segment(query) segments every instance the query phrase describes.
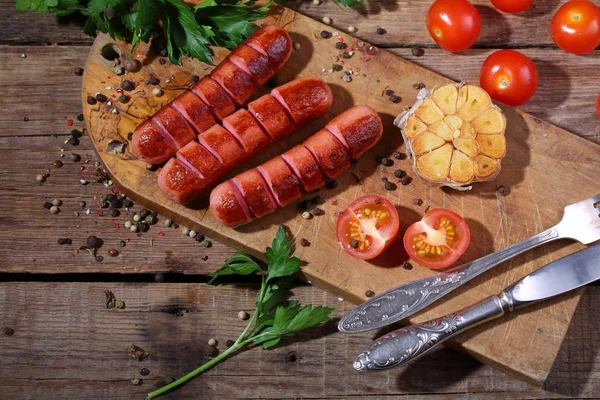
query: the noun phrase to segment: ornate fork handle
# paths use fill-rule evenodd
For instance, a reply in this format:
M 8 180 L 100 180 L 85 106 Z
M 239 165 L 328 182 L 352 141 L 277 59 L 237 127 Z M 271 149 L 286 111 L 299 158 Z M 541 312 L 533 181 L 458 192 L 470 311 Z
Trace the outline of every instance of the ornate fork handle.
M 346 333 L 353 333 L 366 331 L 379 328 L 401 320 L 419 311 L 460 286 L 493 267 L 518 255 L 530 249 L 560 238 L 559 232 L 556 226 L 501 250 L 460 266 L 448 272 L 435 274 L 427 277 L 412 281 L 389 290 L 367 301 L 341 319 L 338 325 L 339 331 Z
M 503 292 L 498 296 L 492 296 L 475 305 L 462 310 L 422 324 L 412 325 L 392 332 L 376 340 L 372 345 L 357 356 L 353 365 L 357 371 L 376 371 L 411 362 L 430 352 L 438 345 L 458 334 L 475 326 L 499 317 L 508 311 L 513 311 L 512 299 L 508 293 Z

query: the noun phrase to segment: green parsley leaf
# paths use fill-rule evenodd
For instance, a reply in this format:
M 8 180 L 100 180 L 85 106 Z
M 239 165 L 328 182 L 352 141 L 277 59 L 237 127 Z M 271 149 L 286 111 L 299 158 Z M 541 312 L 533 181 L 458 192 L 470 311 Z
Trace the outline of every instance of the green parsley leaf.
M 220 269 L 211 274 L 211 279 L 207 282 L 212 285 L 214 281 L 218 276 L 240 274 L 238 275 L 248 275 L 253 273 L 262 271 L 261 267 L 249 256 L 241 252 L 237 252 L 230 257 Z
M 356 7 L 358 3 L 362 3 L 365 1 L 363 0 L 333 0 L 336 5 L 340 6 L 340 5 L 348 7 L 354 8 Z
M 296 257 L 290 257 L 291 251 L 291 245 L 287 237 L 283 227 L 279 227 L 271 246 L 266 249 L 265 255 L 268 265 L 268 272 L 267 281 L 279 277 L 289 276 L 300 271 L 301 260 Z
M 164 10 L 164 4 L 162 0 L 137 0 L 134 7 L 133 13 L 130 13 L 131 17 L 128 18 L 134 20 L 133 29 L 133 36 L 131 49 L 132 53 L 139 40 L 146 42 L 149 40 L 157 24 L 156 16 Z M 124 20 L 126 26 L 130 27 L 128 23 Z
M 191 8 L 186 5 L 179 0 L 165 0 L 165 7 L 166 15 L 162 17 L 169 22 L 162 27 L 165 29 L 165 36 L 168 40 L 167 49 L 170 61 L 181 66 L 181 55 L 193 57 L 203 62 L 212 63 L 212 55 L 211 51 L 208 47 L 209 42 L 204 35 L 204 31 L 197 22 Z

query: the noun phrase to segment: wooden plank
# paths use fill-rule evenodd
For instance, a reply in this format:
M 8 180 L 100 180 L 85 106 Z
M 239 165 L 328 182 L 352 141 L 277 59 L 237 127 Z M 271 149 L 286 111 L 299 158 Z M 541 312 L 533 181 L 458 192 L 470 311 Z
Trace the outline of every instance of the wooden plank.
M 164 383 L 168 377 L 179 377 L 206 360 L 203 347 L 211 337 L 218 339 L 219 349 L 224 350 L 226 340 L 236 338 L 245 323 L 236 318 L 239 310 L 252 310 L 257 291 L 246 286 L 211 287 L 201 284 L 51 283 L 0 283 L 0 328 L 8 327 L 15 330 L 13 336 L 0 335 L 0 388 L 3 398 L 20 399 L 122 399 L 143 398 L 144 394 Z M 294 297 L 302 302 L 336 307 L 332 322 L 324 327 L 306 332 L 294 339 L 284 340 L 281 346 L 267 351 L 255 348 L 238 354 L 164 398 L 169 399 L 220 399 L 243 398 L 279 399 L 324 399 L 358 397 L 368 399 L 406 398 L 423 400 L 446 399 L 572 399 L 595 398 L 600 390 L 600 357 L 597 340 L 593 339 L 600 328 L 600 287 L 591 287 L 583 296 L 553 369 L 543 389 L 531 386 L 448 349 L 443 349 L 409 366 L 371 374 L 358 374 L 351 367 L 352 358 L 374 338 L 373 333 L 343 335 L 335 331 L 335 321 L 353 306 L 313 287 L 304 286 L 293 289 Z M 104 290 L 110 290 L 127 304 L 125 310 L 105 309 Z M 150 352 L 150 356 L 141 362 L 128 357 L 127 350 L 132 343 Z M 161 311 L 164 307 L 173 305 L 191 312 L 179 317 Z M 145 381 L 138 388 L 129 382 L 135 376 Z M 148 377 L 140 377 L 141 367 L 151 370 Z M 296 356 L 296 362 L 289 361 L 292 354 Z
M 26 136 L 0 137 L 0 225 L 7 229 L 0 229 L 0 271 L 37 273 L 96 272 L 128 273 L 139 272 L 175 272 L 199 274 L 206 274 L 218 269 L 234 251 L 229 247 L 213 240 L 213 247 L 205 248 L 191 238 L 182 236 L 181 230 L 164 227 L 164 216 L 159 216 L 158 224 L 152 226 L 148 232 L 134 234 L 124 227 L 124 223 L 132 217 L 131 213 L 139 211 L 142 207 L 137 205 L 129 211 L 122 209 L 122 214 L 114 218 L 98 215 L 99 211 L 108 212 L 99 205 L 99 196 L 111 193 L 109 188 L 89 178 L 96 168 L 97 157 L 87 136 L 81 138 L 81 144 L 76 147 L 63 144 L 68 135 L 55 136 Z M 97 253 L 104 260 L 98 263 L 86 250 L 75 254 L 77 249 L 85 243 L 88 235 L 95 235 L 103 239 L 104 244 Z M 44 202 L 61 199 L 63 203 L 60 214 L 54 215 L 43 207 Z M 69 156 L 73 151 L 82 156 L 82 162 L 74 162 L 67 157 L 60 159 L 60 148 L 66 148 Z M 40 186 L 35 180 L 35 176 L 51 168 L 50 177 Z M 71 237 L 73 245 L 58 245 L 57 239 Z M 109 257 L 108 251 L 115 247 L 121 254 L 117 257 Z M 55 168 L 52 163 L 57 160 L 63 160 L 63 168 Z M 91 182 L 82 186 L 79 181 L 82 176 Z M 130 239 L 125 247 L 119 247 L 119 241 Z M 80 200 L 87 203 L 86 209 L 79 206 Z M 89 207 L 91 215 L 84 213 Z
M 89 46 L 50 47 L 30 46 L 0 46 L 0 52 L 5 55 L 0 61 L 0 86 L 5 91 L 0 100 L 0 124 L 6 128 L 0 131 L 0 136 L 19 136 L 49 134 L 68 134 L 71 129 L 65 125 L 65 120 L 74 118 L 81 109 L 80 92 L 81 78 L 73 73 L 74 67 L 83 67 L 85 59 L 89 53 Z M 598 94 L 598 88 L 595 84 L 600 78 L 600 70 L 595 66 L 595 57 L 578 57 L 576 64 L 571 56 L 559 50 L 545 49 L 526 49 L 522 51 L 534 60 L 538 66 L 541 78 L 537 94 L 520 109 L 548 122 L 600 143 L 600 127 L 595 111 L 595 104 Z M 465 80 L 469 82 L 478 82 L 480 64 L 494 50 L 477 50 L 470 53 L 466 63 L 464 56 L 447 53 L 439 49 L 425 49 L 425 56 L 415 58 L 410 49 L 397 48 L 389 51 L 403 58 L 455 80 Z M 22 53 L 29 55 L 26 59 L 19 58 Z M 22 117 L 28 117 L 29 121 L 25 123 Z
M 430 187 L 417 178 L 409 187 L 400 186 L 396 192 L 386 192 L 381 182 L 382 177 L 390 177 L 395 168 L 409 169 L 408 161 L 397 161 L 394 168 L 384 168 L 376 162 L 376 155 L 391 155 L 394 150 L 404 150 L 398 131 L 391 122 L 403 107 L 415 102 L 414 82 L 423 82 L 429 87 L 448 82 L 440 76 L 383 51 L 360 47 L 344 67 L 360 70 L 351 83 L 341 83 L 340 74 L 323 73 L 322 69 L 333 63 L 332 41 L 315 39 L 324 25 L 288 10 L 271 20 L 286 28 L 301 46 L 278 75 L 282 82 L 304 75 L 320 76 L 331 84 L 335 100 L 327 119 L 355 104 L 366 104 L 376 109 L 383 118 L 386 132 L 378 146 L 363 157 L 353 172 L 361 177 L 361 183 L 348 171 L 339 177 L 340 186 L 334 190 L 321 190 L 325 215 L 309 221 L 303 219 L 292 205 L 253 223 L 237 229 L 229 229 L 218 224 L 207 211 L 205 198 L 190 207 L 177 205 L 167 200 L 157 188 L 156 173 L 149 172 L 129 153 L 115 156 L 105 153 L 107 142 L 133 130 L 144 116 L 148 116 L 179 93 L 184 85 L 189 83 L 188 71 L 194 69 L 197 74 L 201 67 L 191 62 L 183 65 L 183 69 L 159 65 L 154 59 L 141 74 L 154 73 L 158 76 L 171 79 L 164 97 L 153 97 L 141 77 L 132 79 L 142 82 L 127 109 L 115 116 L 104 106 L 85 107 L 86 121 L 102 159 L 117 181 L 129 194 L 163 212 L 176 215 L 228 244 L 259 256 L 272 239 L 276 226 L 284 222 L 297 239 L 307 238 L 313 245 L 298 250 L 298 256 L 309 263 L 303 274 L 316 285 L 354 302 L 362 302 L 366 290 L 382 291 L 398 284 L 431 274 L 430 270 L 418 267 L 408 271 L 400 267 L 405 258 L 399 250 L 401 245 L 392 245 L 387 254 L 372 263 L 349 258 L 338 245 L 335 236 L 336 213 L 361 194 L 378 193 L 389 197 L 400 209 L 403 228 L 420 218 L 424 208 L 412 205 L 414 197 L 425 199 L 425 206 L 450 208 L 467 217 L 471 230 L 471 246 L 461 261 L 471 260 L 531 236 L 559 221 L 563 207 L 597 193 L 597 185 L 593 177 L 600 164 L 600 147 L 529 115 L 506 107 L 508 155 L 504 162 L 504 170 L 494 181 L 476 185 L 471 192 L 459 192 Z M 457 344 L 478 358 L 538 383 L 544 380 L 557 352 L 579 296 L 574 294 L 551 301 L 552 305 L 496 326 L 484 333 L 476 331 Z M 418 321 L 469 305 L 501 290 L 512 282 L 544 264 L 578 249 L 581 245 L 554 243 L 514 259 L 478 279 L 411 321 Z M 97 40 L 90 54 L 82 91 L 83 96 L 102 90 L 106 67 L 97 52 L 107 41 L 105 35 Z M 280 153 L 322 127 L 323 121 L 318 121 L 238 169 L 245 169 Z M 381 94 L 385 88 L 392 88 L 402 99 L 401 104 L 394 104 Z M 499 185 L 510 187 L 511 195 L 504 198 L 495 192 Z M 348 36 L 339 36 L 348 44 L 355 40 Z M 555 196 L 556 187 L 561 189 L 561 196 Z
M 425 25 L 425 15 L 431 2 L 415 1 L 403 1 L 399 2 L 391 0 L 366 1 L 355 9 L 339 7 L 329 0 L 325 0 L 318 6 L 311 1 L 291 0 L 283 2 L 286 6 L 318 20 L 325 16 L 330 17 L 333 21 L 332 27 L 344 31 L 351 25 L 358 28 L 355 36 L 377 45 L 388 47 L 426 46 L 437 47 L 427 32 Z M 528 11 L 517 15 L 510 15 L 498 11 L 486 0 L 472 0 L 480 13 L 482 21 L 482 32 L 475 46 L 491 48 L 500 47 L 511 47 L 554 46 L 548 29 L 553 14 L 565 0 L 537 0 Z M 92 39 L 82 33 L 83 19 L 74 22 L 71 18 L 59 18 L 49 15 L 30 12 L 16 12 L 12 0 L 1 0 L 0 5 L 4 11 L 0 17 L 0 44 L 28 43 L 35 44 L 59 43 L 76 44 L 91 43 Z M 379 35 L 375 32 L 378 27 L 386 28 L 387 34 Z

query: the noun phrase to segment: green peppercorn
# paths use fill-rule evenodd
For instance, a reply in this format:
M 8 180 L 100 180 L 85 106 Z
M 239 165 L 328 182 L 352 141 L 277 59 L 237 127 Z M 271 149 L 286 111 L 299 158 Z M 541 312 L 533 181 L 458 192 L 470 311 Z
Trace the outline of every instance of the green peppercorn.
M 119 309 L 124 309 L 125 307 L 125 302 L 121 300 L 116 300 L 115 305 L 116 308 Z

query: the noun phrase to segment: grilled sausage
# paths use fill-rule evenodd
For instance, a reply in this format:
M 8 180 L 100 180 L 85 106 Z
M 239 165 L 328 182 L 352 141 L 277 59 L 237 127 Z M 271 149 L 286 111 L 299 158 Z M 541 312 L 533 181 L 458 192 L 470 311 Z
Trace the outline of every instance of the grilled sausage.
M 266 26 L 259 29 L 240 45 L 211 72 L 210 76 L 205 77 L 195 84 L 191 90 L 186 92 L 157 112 L 153 117 L 153 128 L 143 122 L 134 132 L 131 144 L 133 154 L 141 160 L 154 164 L 162 163 L 170 158 L 182 147 L 194 139 L 196 135 L 235 111 L 240 106 L 285 63 L 291 54 L 292 44 L 290 37 L 284 29 L 274 26 Z M 168 112 L 162 111 L 169 108 Z M 195 135 L 189 135 L 194 131 Z
M 297 118 L 304 124 L 324 114 L 330 109 L 332 102 L 332 94 L 327 84 L 318 78 L 301 78 L 281 86 L 281 94 L 277 97 L 266 95 L 249 104 L 248 110 L 242 109 L 223 119 L 222 125 L 215 125 L 198 136 L 199 143 L 193 142 L 186 145 L 177 152 L 176 157 L 181 163 L 171 160 L 161 170 L 158 180 L 159 186 L 168 198 L 179 203 L 187 203 L 198 197 L 202 191 L 213 185 L 223 175 L 247 159 L 263 150 L 275 141 L 289 134 L 299 126 L 291 121 L 286 111 L 288 107 L 288 93 L 294 102 L 296 97 L 291 95 L 299 92 L 306 93 L 315 92 L 319 95 L 312 96 L 310 101 L 304 102 L 308 118 L 304 116 L 300 105 L 294 108 Z M 309 166 L 300 166 L 307 174 L 305 179 L 315 185 L 315 175 Z M 288 170 L 291 175 L 296 175 L 288 164 L 283 163 L 282 168 Z M 183 167 L 190 169 L 190 174 L 183 175 L 179 169 Z M 272 198 L 280 199 L 277 192 Z M 261 208 L 258 204 L 255 208 Z
M 323 175 L 334 177 L 350 165 L 350 156 L 361 155 L 374 146 L 382 136 L 383 126 L 379 115 L 370 107 L 356 106 L 337 116 L 328 123 L 325 129 L 320 130 L 301 145 L 297 146 L 254 169 L 245 172 L 217 186 L 212 192 L 210 198 L 210 210 L 217 221 L 228 226 L 236 226 L 244 224 L 275 210 L 274 206 L 265 206 L 265 197 L 276 200 L 278 206 L 282 207 L 300 198 L 303 192 L 310 192 L 324 184 Z M 270 189 L 269 195 L 259 198 L 254 194 L 248 196 L 248 190 L 231 190 L 241 178 L 244 183 L 244 187 L 266 189 Z M 246 210 L 243 212 L 235 212 L 230 210 Z

